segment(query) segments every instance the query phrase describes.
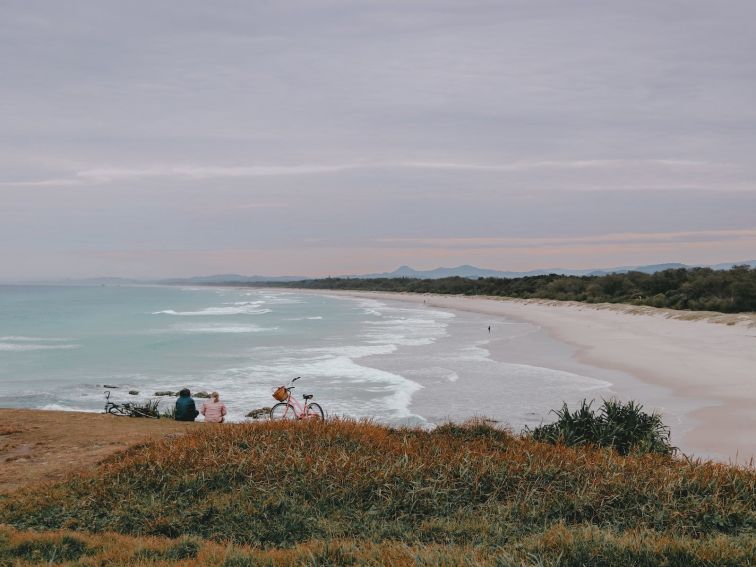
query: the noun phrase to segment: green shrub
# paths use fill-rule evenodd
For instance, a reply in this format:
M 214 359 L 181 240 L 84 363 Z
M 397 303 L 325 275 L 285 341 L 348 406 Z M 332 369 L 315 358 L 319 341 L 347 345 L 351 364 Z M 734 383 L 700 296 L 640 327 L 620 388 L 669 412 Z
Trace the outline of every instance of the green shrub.
M 626 404 L 614 399 L 604 401 L 597 414 L 591 408 L 593 402 L 583 401 L 580 408 L 571 413 L 566 403 L 561 410 L 553 410 L 558 419 L 555 423 L 539 426 L 532 430 L 527 429 L 523 432 L 536 440 L 553 444 L 560 443 L 571 446 L 588 444 L 614 449 L 622 455 L 651 453 L 672 454 L 677 450 L 670 443 L 670 430 L 663 423 L 659 414 L 642 412 L 642 406 L 631 401 Z
M 159 406 L 161 400 L 149 399 L 142 403 L 130 403 L 130 415 L 133 417 L 160 417 Z

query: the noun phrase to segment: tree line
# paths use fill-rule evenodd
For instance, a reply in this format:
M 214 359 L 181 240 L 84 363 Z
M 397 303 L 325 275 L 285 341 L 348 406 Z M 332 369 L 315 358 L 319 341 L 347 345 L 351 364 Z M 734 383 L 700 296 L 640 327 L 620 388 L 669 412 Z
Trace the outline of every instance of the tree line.
M 710 268 L 684 268 L 670 269 L 650 274 L 636 271 L 598 276 L 574 276 L 551 274 L 507 279 L 503 278 L 484 277 L 473 279 L 453 276 L 439 279 L 393 278 L 362 279 L 354 278 L 328 278 L 289 282 L 272 282 L 258 285 L 297 288 L 330 289 L 498 296 L 530 299 L 534 298 L 577 301 L 593 303 L 601 302 L 634 304 L 685 310 L 705 310 L 729 313 L 756 311 L 756 269 L 743 264 L 727 270 L 714 270 Z

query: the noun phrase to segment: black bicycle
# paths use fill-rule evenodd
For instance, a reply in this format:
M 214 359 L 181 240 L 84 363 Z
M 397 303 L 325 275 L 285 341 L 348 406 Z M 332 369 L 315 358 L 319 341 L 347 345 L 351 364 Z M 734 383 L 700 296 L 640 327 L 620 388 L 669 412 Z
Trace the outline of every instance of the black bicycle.
M 105 394 L 106 402 L 104 412 L 116 416 L 138 417 L 159 419 L 160 415 L 157 409 L 159 401 L 149 402 L 146 407 L 141 407 L 129 402 L 121 404 L 110 401 L 111 391 L 109 390 Z

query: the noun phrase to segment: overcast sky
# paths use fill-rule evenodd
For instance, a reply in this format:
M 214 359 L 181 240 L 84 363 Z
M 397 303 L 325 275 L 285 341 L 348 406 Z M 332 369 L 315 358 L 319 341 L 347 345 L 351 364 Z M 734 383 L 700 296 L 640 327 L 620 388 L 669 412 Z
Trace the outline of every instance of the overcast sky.
M 325 275 L 391 270 L 404 263 L 423 269 L 467 263 L 503 270 L 604 267 L 664 262 L 709 263 L 756 259 L 756 1 L 565 1 L 389 1 L 215 1 L 0 0 L 0 279 L 102 276 L 162 277 L 217 273 Z

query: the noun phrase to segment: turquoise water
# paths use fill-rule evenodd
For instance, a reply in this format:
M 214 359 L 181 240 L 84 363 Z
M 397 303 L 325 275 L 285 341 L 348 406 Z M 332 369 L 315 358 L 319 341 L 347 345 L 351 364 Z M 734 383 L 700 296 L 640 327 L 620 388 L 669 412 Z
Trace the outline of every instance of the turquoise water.
M 449 317 L 444 313 L 424 312 L 403 329 L 370 328 L 369 323 L 384 319 L 370 302 L 273 291 L 166 287 L 129 287 L 1 286 L 0 293 L 0 406 L 95 410 L 103 406 L 103 385 L 118 385 L 115 395 L 126 400 L 130 389 L 140 390 L 140 398 L 160 390 L 177 390 L 185 386 L 193 390 L 220 391 L 237 419 L 253 408 L 271 404 L 270 393 L 274 386 L 304 374 L 297 387 L 305 392 L 316 387 L 318 396 L 330 411 L 359 416 L 380 416 L 389 420 L 420 419 L 408 410 L 409 397 L 418 385 L 400 376 L 359 365 L 353 360 L 361 356 L 391 353 L 399 343 L 426 343 L 444 330 L 435 320 Z
M 277 290 L 127 286 L 0 286 L 0 406 L 100 411 L 104 404 L 104 385 L 115 385 L 114 398 L 120 401 L 149 398 L 158 390 L 220 391 L 233 420 L 241 420 L 249 410 L 273 404 L 271 393 L 276 386 L 300 375 L 296 393 L 313 393 L 328 414 L 373 418 L 387 423 L 420 424 L 451 418 L 460 419 L 485 413 L 517 425 L 536 423 L 560 402 L 581 399 L 586 391 L 607 386 L 606 382 L 557 370 L 493 360 L 486 348 L 491 337 L 484 331 L 490 323 L 473 314 L 461 315 L 420 305 Z M 499 320 L 495 329 L 498 339 L 518 348 L 517 338 L 535 332 L 529 325 Z M 163 398 L 162 407 L 172 405 L 173 399 Z M 138 397 L 127 394 L 131 389 L 140 391 Z

